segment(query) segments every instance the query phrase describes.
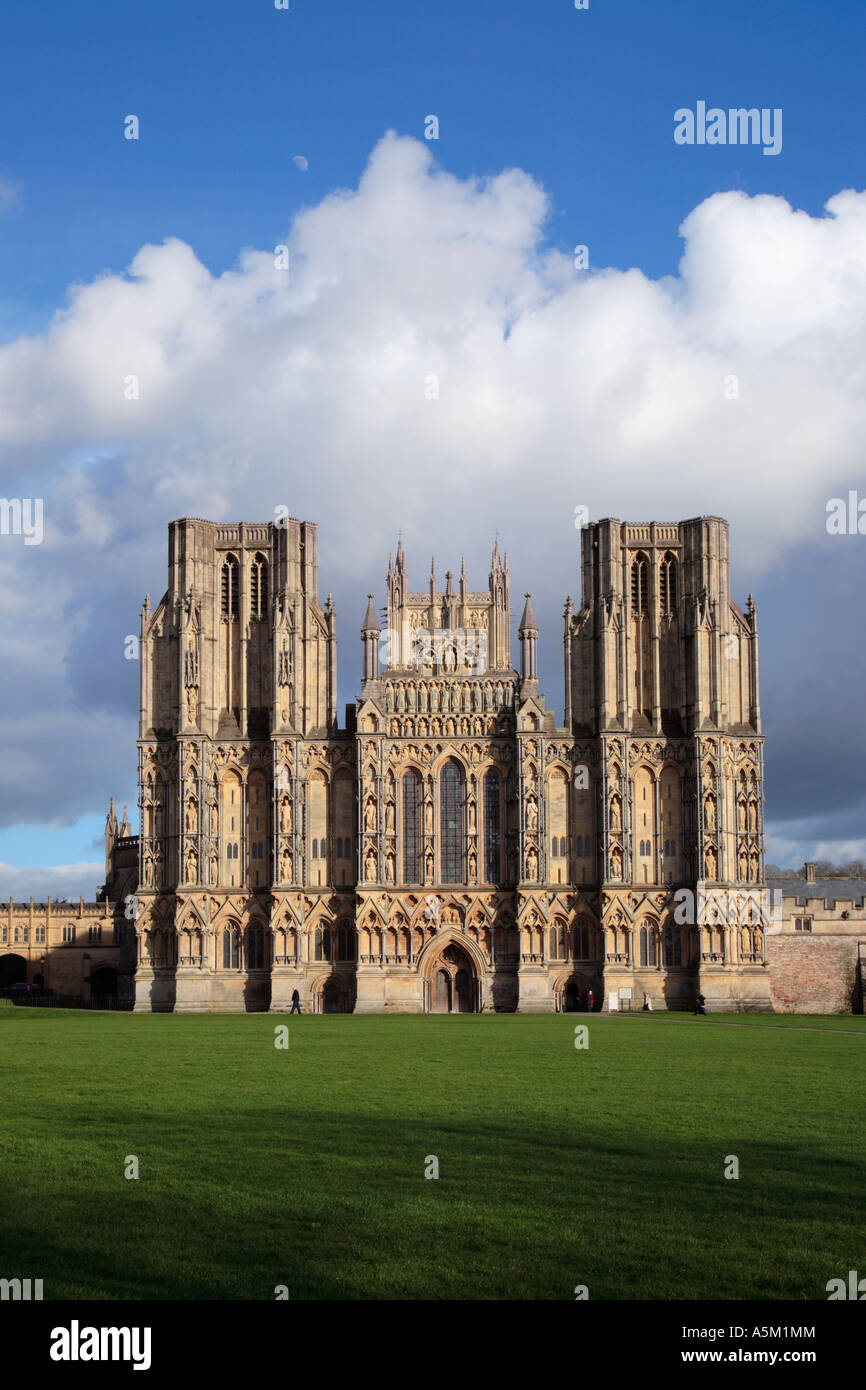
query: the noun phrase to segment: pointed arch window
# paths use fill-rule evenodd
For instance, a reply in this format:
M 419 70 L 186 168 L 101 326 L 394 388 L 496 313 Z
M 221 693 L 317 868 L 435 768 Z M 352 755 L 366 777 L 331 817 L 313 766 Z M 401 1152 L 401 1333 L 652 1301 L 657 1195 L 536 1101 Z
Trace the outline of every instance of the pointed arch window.
M 409 769 L 403 777 L 403 882 L 407 884 L 416 884 L 421 882 L 420 828 L 421 824 L 420 806 L 421 802 L 421 777 L 415 769 Z
M 221 569 L 221 609 L 223 617 L 238 617 L 238 562 L 236 557 L 230 554 L 226 558 Z
M 633 560 L 631 574 L 631 606 L 634 613 L 643 615 L 648 614 L 648 562 L 645 555 L 641 554 Z
M 587 960 L 591 958 L 591 945 L 590 930 L 587 922 L 581 921 L 574 928 L 574 941 L 573 952 L 575 960 Z
M 264 932 L 262 927 L 249 928 L 247 934 L 247 963 L 249 969 L 263 969 L 265 964 Z
M 440 842 L 441 882 L 446 883 L 459 883 L 464 881 L 463 861 L 463 775 L 461 767 L 453 760 L 445 764 L 440 775 Z
M 488 883 L 497 883 L 501 875 L 501 829 L 500 806 L 500 778 L 497 770 L 491 769 L 485 774 L 483 789 L 484 799 L 484 852 L 485 878 Z
M 260 553 L 256 553 L 252 564 L 250 576 L 250 609 L 252 617 L 262 619 L 267 616 L 268 600 L 268 570 L 266 558 Z
M 240 965 L 240 931 L 235 928 L 226 928 L 223 932 L 223 969 L 238 969 Z
M 664 935 L 664 965 L 669 966 L 682 966 L 682 942 L 680 928 L 666 927 Z
M 669 617 L 675 616 L 676 611 L 678 586 L 676 557 L 670 552 L 666 552 L 661 561 L 659 579 L 660 603 L 662 614 Z

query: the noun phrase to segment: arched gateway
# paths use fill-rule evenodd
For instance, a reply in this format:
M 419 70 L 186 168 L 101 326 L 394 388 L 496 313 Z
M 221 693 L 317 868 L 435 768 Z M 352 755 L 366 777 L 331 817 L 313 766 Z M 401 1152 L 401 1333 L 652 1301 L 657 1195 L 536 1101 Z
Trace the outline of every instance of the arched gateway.
M 475 964 L 470 951 L 456 941 L 452 940 L 433 953 L 425 967 L 423 978 L 425 1012 L 440 1013 L 474 1013 L 480 1011 L 480 984 Z

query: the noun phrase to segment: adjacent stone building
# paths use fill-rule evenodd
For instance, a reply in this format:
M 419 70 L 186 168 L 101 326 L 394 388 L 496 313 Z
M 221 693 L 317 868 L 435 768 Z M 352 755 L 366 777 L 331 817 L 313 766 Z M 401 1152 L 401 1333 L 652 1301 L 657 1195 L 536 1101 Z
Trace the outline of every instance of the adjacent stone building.
M 140 836 L 108 816 L 106 885 L 98 903 L 78 907 L 79 931 L 100 925 L 115 955 L 72 965 L 84 942 L 47 940 L 49 983 L 95 991 L 94 968 L 111 968 L 137 1010 L 286 1012 L 297 989 L 304 1011 L 408 1012 L 549 1011 L 582 1008 L 689 1008 L 700 990 L 715 1010 L 794 1008 L 820 994 L 821 957 L 801 967 L 796 937 L 768 913 L 763 870 L 763 746 L 758 688 L 758 628 L 752 599 L 742 609 L 729 595 L 728 523 L 703 516 L 679 523 L 628 524 L 607 518 L 582 529 L 582 599 L 564 610 L 565 703 L 561 724 L 538 688 L 538 628 L 527 593 L 518 630 L 519 660 L 512 664 L 510 568 L 495 546 L 485 589 L 469 590 L 464 567 L 412 592 L 402 543 L 387 570 L 383 628 L 370 595 L 361 630 L 363 668 L 359 698 L 338 723 L 336 626 L 333 601 L 319 601 L 316 525 L 299 521 L 229 525 L 188 518 L 169 525 L 168 591 L 154 609 L 147 598 L 142 612 L 139 752 Z M 49 933 L 76 924 L 54 904 L 35 912 Z M 841 1008 L 857 1007 L 857 981 L 823 993 Z M 22 905 L 9 904 L 8 932 L 15 932 Z

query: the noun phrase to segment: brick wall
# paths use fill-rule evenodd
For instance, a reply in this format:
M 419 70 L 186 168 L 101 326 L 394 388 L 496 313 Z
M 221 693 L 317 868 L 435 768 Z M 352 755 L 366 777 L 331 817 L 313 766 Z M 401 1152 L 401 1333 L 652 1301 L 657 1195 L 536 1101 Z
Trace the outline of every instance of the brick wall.
M 853 936 L 796 934 L 785 933 L 767 938 L 767 949 L 770 972 L 772 1005 L 776 1012 L 821 1013 L 863 1012 L 862 982 L 858 968 L 858 953 L 866 962 L 866 941 Z

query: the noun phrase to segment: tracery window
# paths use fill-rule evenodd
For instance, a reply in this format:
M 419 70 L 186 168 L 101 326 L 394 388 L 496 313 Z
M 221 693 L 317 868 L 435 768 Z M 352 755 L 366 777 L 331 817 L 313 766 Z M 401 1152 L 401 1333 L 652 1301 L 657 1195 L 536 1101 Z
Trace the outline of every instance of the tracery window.
M 664 965 L 669 966 L 682 966 L 682 947 L 681 932 L 679 928 L 666 927 L 664 935 Z
M 224 562 L 221 571 L 221 609 L 223 617 L 238 617 L 238 561 L 234 555 L 229 555 Z
M 407 884 L 416 884 L 421 882 L 420 828 L 421 824 L 420 806 L 421 802 L 421 776 L 415 769 L 408 769 L 403 779 L 403 882 Z
M 441 879 L 442 883 L 458 883 L 463 881 L 463 771 L 456 762 L 450 761 L 445 764 L 440 775 L 440 847 Z
M 489 769 L 485 775 L 483 788 L 484 798 L 484 846 L 485 878 L 488 883 L 497 883 L 501 875 L 501 830 L 500 807 L 500 774 L 494 769 Z
M 649 610 L 648 605 L 648 563 L 645 555 L 639 555 L 633 560 L 631 572 L 631 604 L 633 612 L 639 614 L 647 614 Z
M 247 964 L 249 969 L 263 969 L 265 964 L 264 953 L 264 931 L 260 926 L 247 930 Z
M 253 561 L 250 574 L 250 608 L 251 616 L 255 618 L 263 618 L 267 617 L 268 588 L 267 561 L 261 553 L 257 553 Z
M 223 969 L 238 969 L 240 965 L 240 931 L 235 928 L 226 928 L 223 932 Z
M 669 617 L 675 615 L 677 602 L 677 562 L 675 556 L 670 552 L 666 552 L 661 562 L 659 577 L 660 604 L 662 613 Z

